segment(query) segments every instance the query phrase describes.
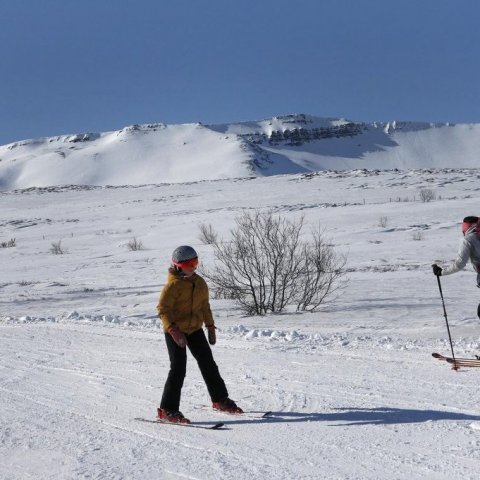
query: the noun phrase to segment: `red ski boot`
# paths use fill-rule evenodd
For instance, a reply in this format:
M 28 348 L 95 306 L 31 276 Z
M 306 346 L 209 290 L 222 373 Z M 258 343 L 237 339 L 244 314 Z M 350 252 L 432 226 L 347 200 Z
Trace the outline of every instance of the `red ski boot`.
M 223 411 L 227 413 L 238 414 L 244 413 L 242 409 L 236 405 L 234 401 L 227 397 L 221 401 L 217 402 L 213 402 L 212 405 L 213 409 Z
M 189 419 L 185 418 L 183 414 L 179 411 L 171 411 L 161 408 L 157 408 L 157 419 L 162 422 L 181 423 L 187 424 L 191 423 Z

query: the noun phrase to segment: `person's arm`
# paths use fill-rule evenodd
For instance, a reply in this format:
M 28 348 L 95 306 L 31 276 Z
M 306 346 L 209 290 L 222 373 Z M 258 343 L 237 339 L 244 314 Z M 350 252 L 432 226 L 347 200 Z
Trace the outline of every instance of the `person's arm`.
M 447 266 L 443 268 L 442 272 L 442 276 L 452 274 L 461 270 L 465 267 L 471 255 L 471 245 L 467 238 L 464 238 L 460 246 L 456 259 Z
M 202 292 L 203 298 L 202 306 L 204 322 L 207 329 L 208 334 L 208 338 L 210 345 L 216 345 L 216 328 L 209 301 L 209 293 L 208 286 L 202 278 L 203 284 Z
M 187 340 L 185 335 L 174 322 L 174 307 L 176 295 L 175 294 L 175 287 L 173 283 L 167 284 L 162 291 L 157 309 L 163 324 L 164 330 L 169 333 L 178 346 L 185 348 L 187 344 Z
M 214 326 L 215 323 L 213 317 L 209 301 L 209 293 L 207 284 L 205 282 L 203 292 L 204 290 L 204 296 L 202 304 L 204 322 L 206 327 L 209 327 Z
M 158 305 L 157 306 L 158 315 L 162 322 L 165 331 L 168 331 L 171 325 L 175 323 L 174 316 L 174 307 L 176 295 L 175 292 L 175 283 L 168 283 L 164 288 L 161 293 Z

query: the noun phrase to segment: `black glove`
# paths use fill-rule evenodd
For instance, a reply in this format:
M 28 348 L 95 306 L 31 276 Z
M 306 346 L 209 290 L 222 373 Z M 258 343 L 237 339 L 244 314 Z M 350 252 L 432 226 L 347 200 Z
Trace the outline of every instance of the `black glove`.
M 213 325 L 209 326 L 207 326 L 208 336 L 208 340 L 210 345 L 215 345 L 216 341 L 216 334 L 215 329 L 217 328 Z
M 438 277 L 442 275 L 442 268 L 435 264 L 433 264 L 432 267 L 434 275 Z

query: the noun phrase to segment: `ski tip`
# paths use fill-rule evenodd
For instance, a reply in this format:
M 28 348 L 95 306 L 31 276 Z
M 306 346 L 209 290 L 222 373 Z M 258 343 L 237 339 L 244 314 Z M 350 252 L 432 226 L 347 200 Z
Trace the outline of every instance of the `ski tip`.
M 216 424 L 211 427 L 210 428 L 215 430 L 224 427 L 224 423 L 218 423 Z
M 441 354 L 437 353 L 433 352 L 435 353 L 430 354 L 433 356 L 431 357 L 438 358 L 442 358 L 443 356 Z

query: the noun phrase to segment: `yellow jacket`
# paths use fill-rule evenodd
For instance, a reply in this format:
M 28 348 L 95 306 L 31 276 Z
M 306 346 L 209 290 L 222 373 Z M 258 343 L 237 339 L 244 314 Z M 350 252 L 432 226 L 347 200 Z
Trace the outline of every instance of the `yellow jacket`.
M 203 325 L 210 326 L 214 325 L 214 322 L 210 307 L 208 287 L 204 279 L 195 273 L 190 277 L 184 277 L 170 268 L 166 284 L 161 293 L 157 309 L 159 317 L 162 321 L 165 333 L 173 322 L 182 332 L 189 334 L 203 327 Z

